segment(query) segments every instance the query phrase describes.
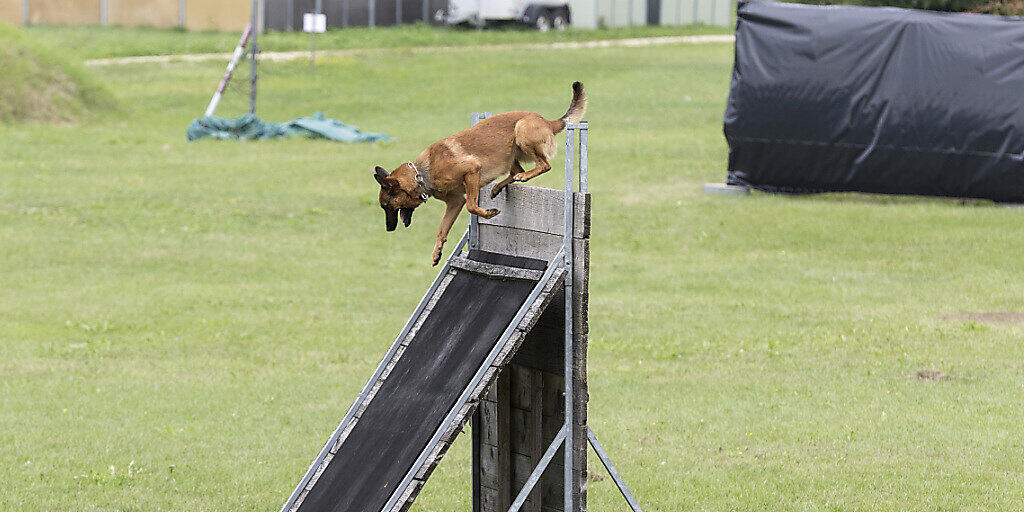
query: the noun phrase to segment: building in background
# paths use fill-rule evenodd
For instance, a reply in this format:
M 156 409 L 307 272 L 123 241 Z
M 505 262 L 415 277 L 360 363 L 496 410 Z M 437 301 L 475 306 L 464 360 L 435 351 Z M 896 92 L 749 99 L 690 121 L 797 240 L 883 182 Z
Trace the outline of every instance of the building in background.
M 0 20 L 16 25 L 31 24 L 104 25 L 171 27 L 183 27 L 189 30 L 241 30 L 250 19 L 251 0 L 0 0 Z M 734 0 L 570 0 L 572 26 L 580 28 L 617 27 L 640 25 L 678 25 L 696 23 L 727 26 L 732 24 Z M 321 0 L 330 27 L 361 26 L 381 26 L 418 22 L 435 23 L 434 14 L 446 7 L 447 0 Z M 316 0 L 261 0 L 261 11 L 258 18 L 261 29 L 280 30 L 301 30 L 302 13 L 313 12 Z M 480 0 L 481 3 L 502 0 Z

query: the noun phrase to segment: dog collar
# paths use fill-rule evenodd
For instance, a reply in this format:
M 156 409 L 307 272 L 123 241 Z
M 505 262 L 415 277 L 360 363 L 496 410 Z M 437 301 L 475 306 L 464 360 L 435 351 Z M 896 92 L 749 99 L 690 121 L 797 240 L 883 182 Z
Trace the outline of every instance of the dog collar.
M 418 186 L 420 199 L 426 201 L 433 193 L 432 181 L 428 173 L 422 173 L 416 165 L 412 161 L 406 162 L 411 166 L 415 173 L 416 179 Z

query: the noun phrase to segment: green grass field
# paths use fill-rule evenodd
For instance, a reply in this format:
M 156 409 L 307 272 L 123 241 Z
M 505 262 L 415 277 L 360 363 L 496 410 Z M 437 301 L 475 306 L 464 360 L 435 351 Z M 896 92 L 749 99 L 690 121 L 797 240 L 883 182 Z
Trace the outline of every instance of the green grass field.
M 411 228 L 386 234 L 370 169 L 411 159 L 426 145 L 467 125 L 470 111 L 532 109 L 551 116 L 565 111 L 571 80 L 583 80 L 590 96 L 593 215 L 590 370 L 591 421 L 647 511 L 1016 511 L 1024 499 L 1024 322 L 1022 212 L 981 203 L 861 196 L 723 198 L 702 195 L 702 182 L 723 180 L 726 149 L 720 129 L 733 49 L 720 45 L 542 51 L 468 51 L 427 54 L 399 50 L 324 60 L 312 76 L 303 61 L 263 66 L 260 115 L 278 121 L 322 110 L 328 115 L 399 139 L 383 145 L 343 145 L 303 140 L 185 143 L 184 128 L 204 107 L 225 63 L 92 67 L 126 106 L 126 112 L 77 125 L 0 125 L 0 426 L 0 511 L 276 511 L 340 418 L 434 275 L 429 259 L 441 204 L 420 208 Z M 468 441 L 460 438 L 415 505 L 421 511 L 469 510 Z M 590 482 L 590 510 L 624 510 L 612 482 Z M 967 312 L 1018 312 L 1005 323 L 943 317 Z M 225 98 L 221 114 L 243 113 L 245 96 L 239 89 Z M 950 380 L 920 380 L 914 375 L 930 368 L 947 373 Z M 553 171 L 537 184 L 558 186 L 561 174 Z
M 542 33 L 514 25 L 492 28 L 482 31 L 460 27 L 447 28 L 415 24 L 398 27 L 354 27 L 341 30 L 332 30 L 317 36 L 316 47 L 322 49 L 399 48 L 429 46 L 470 46 L 515 43 L 537 43 L 664 36 L 730 33 L 727 28 L 701 25 L 679 26 L 639 26 L 596 30 L 572 29 Z M 38 25 L 27 28 L 32 35 L 49 44 L 85 58 L 94 58 L 191 53 L 219 53 L 232 52 L 241 34 L 224 32 L 188 32 L 176 30 L 130 27 L 107 27 L 91 26 L 71 27 Z M 309 35 L 301 32 L 269 32 L 258 37 L 259 46 L 266 51 L 309 50 Z

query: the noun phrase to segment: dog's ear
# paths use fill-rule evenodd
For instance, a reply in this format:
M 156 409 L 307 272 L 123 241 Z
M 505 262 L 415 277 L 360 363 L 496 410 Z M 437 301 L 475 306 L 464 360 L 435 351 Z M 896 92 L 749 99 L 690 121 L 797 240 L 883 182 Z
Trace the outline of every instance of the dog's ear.
M 379 166 L 375 166 L 374 176 L 375 180 L 381 185 L 381 187 L 388 191 L 394 191 L 400 187 L 399 181 L 393 178 L 390 178 L 386 170 Z
M 374 178 L 381 186 L 385 186 L 385 182 L 388 178 L 388 174 L 386 170 L 380 166 L 376 166 L 374 172 Z

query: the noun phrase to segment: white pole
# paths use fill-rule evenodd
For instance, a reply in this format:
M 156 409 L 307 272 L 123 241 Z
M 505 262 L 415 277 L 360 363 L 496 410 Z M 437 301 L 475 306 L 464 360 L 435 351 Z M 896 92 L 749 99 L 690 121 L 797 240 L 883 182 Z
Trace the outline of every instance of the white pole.
M 100 0 L 100 25 L 105 27 L 108 23 L 108 4 L 107 0 Z
M 186 24 L 186 0 L 178 0 L 178 26 L 184 28 Z
M 250 22 L 244 30 L 240 40 L 233 53 L 226 70 L 203 116 L 208 116 L 213 115 L 237 65 L 245 52 L 245 47 L 252 31 L 252 25 Z
M 30 5 L 29 7 L 30 0 L 23 0 L 22 10 L 23 16 L 23 25 L 27 26 L 31 23 L 30 12 Z

